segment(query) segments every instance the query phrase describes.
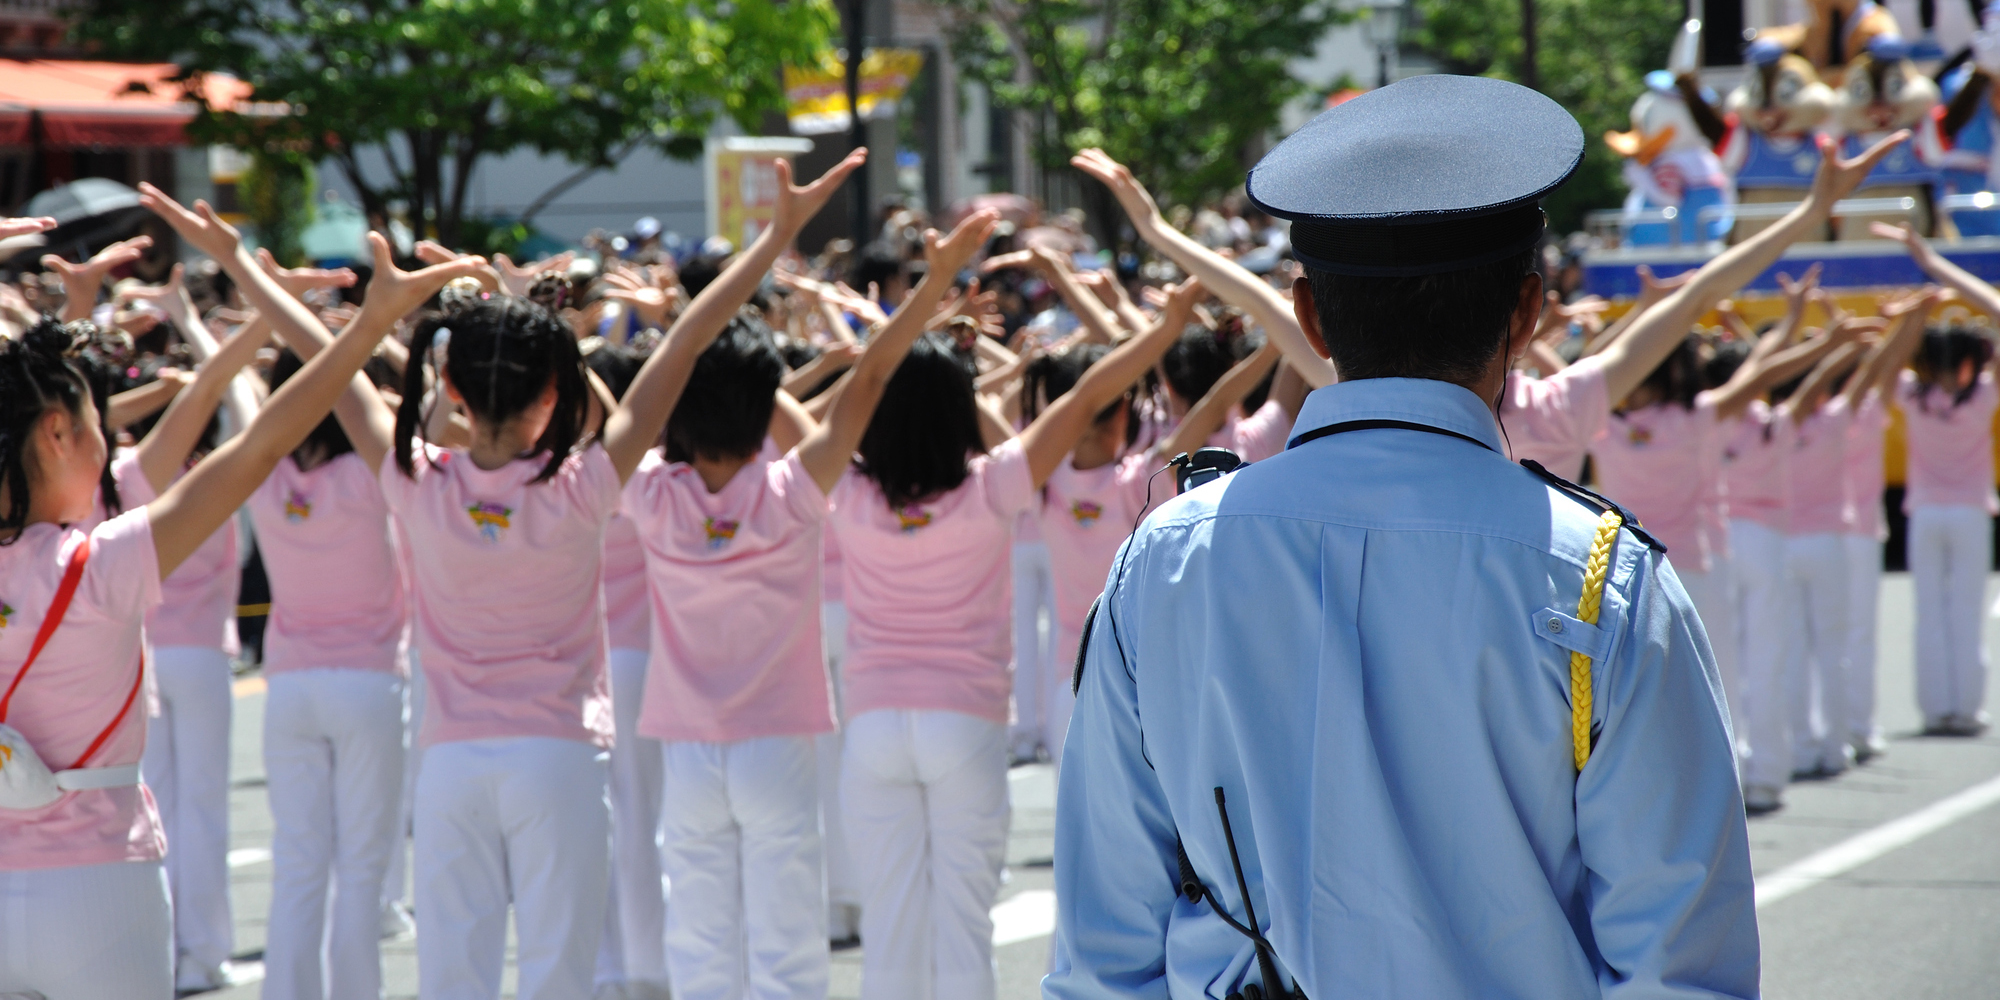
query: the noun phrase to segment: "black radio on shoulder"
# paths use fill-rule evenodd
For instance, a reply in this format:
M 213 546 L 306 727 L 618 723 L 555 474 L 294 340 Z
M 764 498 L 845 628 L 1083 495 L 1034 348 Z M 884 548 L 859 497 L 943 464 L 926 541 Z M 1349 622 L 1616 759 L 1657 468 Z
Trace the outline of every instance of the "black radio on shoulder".
M 1237 454 L 1225 448 L 1205 447 L 1190 454 L 1184 453 L 1177 456 L 1169 463 L 1175 470 L 1178 492 L 1183 493 L 1213 481 L 1245 464 Z

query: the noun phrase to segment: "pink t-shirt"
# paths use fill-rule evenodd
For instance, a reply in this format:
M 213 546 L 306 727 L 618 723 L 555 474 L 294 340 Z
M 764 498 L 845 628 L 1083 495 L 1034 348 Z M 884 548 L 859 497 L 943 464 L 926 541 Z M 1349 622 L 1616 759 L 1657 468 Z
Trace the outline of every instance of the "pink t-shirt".
M 1012 440 L 988 454 L 970 458 L 968 479 L 957 489 L 931 500 L 891 510 L 877 484 L 851 468 L 831 493 L 831 521 L 845 553 L 845 597 L 849 615 L 848 652 L 842 668 L 848 717 L 874 709 L 948 709 L 1006 724 L 1011 683 L 1011 573 L 1009 555 L 1013 520 L 1037 501 L 1022 445 Z
M 651 623 L 648 605 L 645 556 L 637 529 L 631 520 L 621 513 L 613 516 L 607 524 L 604 548 L 603 579 L 609 646 L 614 649 L 648 650 L 651 643 Z
M 1244 462 L 1255 462 L 1271 458 L 1285 449 L 1294 423 L 1282 404 L 1275 400 L 1268 400 L 1256 412 L 1235 422 L 1233 449 Z
M 93 548 L 78 588 L 61 623 L 13 696 L 5 723 L 20 731 L 52 770 L 69 769 L 119 713 L 142 667 L 142 618 L 161 598 L 158 564 L 146 509 L 136 504 L 90 531 Z M 0 870 L 26 870 L 163 859 L 166 839 L 151 795 L 143 785 L 69 792 L 52 804 L 34 811 L 0 811 Z M 79 530 L 43 523 L 28 526 L 12 544 L 0 547 L 0 693 L 14 680 L 54 599 L 72 553 L 86 536 Z M 146 738 L 146 705 L 137 701 L 87 766 L 131 765 L 140 761 Z
M 1937 388 L 1926 394 L 1919 393 L 1922 384 L 1913 372 L 1902 372 L 1897 388 L 1897 401 L 1905 416 L 1908 455 L 1907 488 L 1904 504 L 1906 513 L 1920 506 L 1962 505 L 1979 507 L 1991 514 L 2000 512 L 2000 501 L 1996 501 L 1993 456 L 1992 422 L 1996 408 L 2000 408 L 2000 392 L 1991 373 L 1981 371 L 1970 397 L 1963 405 L 1952 406 L 1952 396 Z
M 1886 435 L 1890 422 L 1888 411 L 1880 393 L 1870 391 L 1863 399 L 1849 423 L 1849 436 L 1844 476 L 1846 489 L 1854 504 L 1856 517 L 1849 531 L 1880 541 L 1888 539 L 1883 500 L 1885 484 L 1884 458 Z
M 1726 436 L 1722 456 L 1722 464 L 1729 515 L 1732 519 L 1744 519 L 1782 532 L 1787 530 L 1787 480 L 1786 465 L 1791 453 L 1792 421 L 1778 418 L 1775 410 L 1762 400 L 1753 402 L 1743 417 L 1737 421 L 1734 433 Z
M 360 455 L 349 452 L 305 472 L 289 457 L 281 460 L 248 503 L 273 598 L 263 647 L 267 673 L 324 667 L 402 673 L 407 609 L 387 507 L 377 478 Z
M 844 601 L 844 596 L 842 579 L 844 574 L 844 558 L 839 547 L 836 535 L 831 531 L 823 531 L 822 564 L 822 602 L 827 603 Z
M 1515 460 L 1535 460 L 1556 475 L 1573 481 L 1580 477 L 1586 451 L 1607 426 L 1610 404 L 1602 363 L 1594 357 L 1586 358 L 1546 378 L 1536 379 L 1514 370 L 1508 373 L 1499 413 L 1504 440 L 1510 443 Z
M 1668 548 L 1670 561 L 1688 571 L 1708 572 L 1716 554 L 1709 528 L 1716 516 L 1704 509 L 1719 502 L 1716 481 L 1720 475 L 1720 429 L 1712 393 L 1699 394 L 1692 409 L 1670 402 L 1610 415 L 1606 432 L 1591 445 L 1594 468 L 1604 494 L 1633 512 L 1644 528 Z
M 1145 510 L 1147 480 L 1161 465 L 1148 453 L 1139 453 L 1090 470 L 1077 470 L 1069 459 L 1057 467 L 1046 484 L 1039 514 L 1049 545 L 1057 628 L 1056 664 L 1063 669 L 1072 663 L 1089 607 L 1103 589 L 1118 550 Z M 1173 487 L 1167 475 L 1161 475 L 1153 500 L 1163 502 Z
M 654 627 L 645 698 L 638 724 L 640 734 L 665 741 L 728 742 L 773 736 L 815 735 L 834 729 L 821 634 L 819 577 L 827 499 L 793 452 L 781 458 L 752 460 L 717 493 L 710 493 L 694 467 L 649 453 L 624 490 L 624 508 L 642 538 Z
M 1788 532 L 1794 535 L 1846 533 L 1855 523 L 1854 509 L 1846 488 L 1846 450 L 1851 414 L 1844 397 L 1835 395 L 1802 420 L 1794 420 L 1791 451 L 1787 464 Z
M 135 448 L 117 448 L 114 452 L 109 467 L 120 503 L 120 513 L 141 506 L 155 498 L 149 483 L 145 479 Z M 93 499 L 91 515 L 85 520 L 72 526 L 78 530 L 88 532 L 114 515 L 108 508 L 103 491 L 99 489 Z
M 183 646 L 220 649 L 234 656 L 240 648 L 236 628 L 236 607 L 241 575 L 236 523 L 232 517 L 219 528 L 162 583 L 162 601 L 147 615 L 147 641 L 152 648 Z M 135 455 L 133 482 L 118 481 L 121 501 L 128 510 L 156 499 L 142 473 L 138 473 Z
M 492 471 L 478 468 L 466 453 L 425 445 L 416 456 L 414 479 L 404 475 L 392 459 L 383 461 L 379 477 L 388 506 L 405 524 L 412 566 L 415 637 L 428 690 L 421 745 L 499 737 L 544 736 L 609 746 L 613 729 L 604 663 L 608 652 L 600 572 L 606 524 L 619 503 L 620 482 L 604 449 L 594 445 L 566 459 L 552 479 L 536 483 L 545 458 L 518 459 Z

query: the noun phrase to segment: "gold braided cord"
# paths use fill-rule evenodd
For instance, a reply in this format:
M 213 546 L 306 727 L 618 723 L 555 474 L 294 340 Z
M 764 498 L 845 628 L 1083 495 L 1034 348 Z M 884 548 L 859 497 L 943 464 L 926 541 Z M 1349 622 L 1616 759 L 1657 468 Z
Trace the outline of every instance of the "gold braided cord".
M 1598 622 L 1613 546 L 1622 523 L 1620 515 L 1615 510 L 1605 512 L 1600 519 L 1589 553 L 1576 618 L 1593 626 Z M 1570 682 L 1572 701 L 1572 731 L 1574 762 L 1579 773 L 1588 761 L 1591 749 L 1590 738 L 1593 709 L 1591 658 L 1586 654 L 1572 651 L 1570 659 Z

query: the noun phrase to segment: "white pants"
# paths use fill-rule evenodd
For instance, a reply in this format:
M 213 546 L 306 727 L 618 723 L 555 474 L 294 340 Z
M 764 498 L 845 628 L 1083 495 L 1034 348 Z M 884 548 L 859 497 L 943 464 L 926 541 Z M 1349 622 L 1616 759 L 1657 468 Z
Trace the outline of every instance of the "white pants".
M 1742 783 L 1780 788 L 1788 782 L 1792 771 L 1789 703 L 1785 696 L 1784 669 L 1794 614 L 1791 609 L 1792 589 L 1786 586 L 1784 536 L 1761 524 L 1745 520 L 1730 521 L 1734 577 L 1742 643 L 1739 659 L 1743 718 L 1736 732 L 1743 749 Z
M 382 893 L 382 907 L 386 912 L 392 904 L 409 903 L 408 841 L 412 837 L 415 789 L 423 755 L 418 748 L 427 690 L 418 651 L 412 643 L 407 650 L 408 676 L 404 722 L 406 751 L 397 826 L 397 836 Z
M 1744 721 L 1743 716 L 1740 668 L 1741 639 L 1736 588 L 1731 559 L 1715 555 L 1708 571 L 1675 569 L 1678 578 L 1693 604 L 1709 639 L 1723 687 L 1733 732 L 1740 742 Z
M 636 728 L 643 700 L 648 650 L 615 647 L 609 653 L 609 670 L 613 696 L 615 740 L 609 755 L 609 790 L 611 833 L 611 871 L 609 916 L 599 958 L 597 979 L 601 982 L 641 981 L 664 984 L 667 980 L 664 946 L 666 896 L 657 839 L 661 810 L 661 745 L 638 734 Z
M 725 743 L 665 742 L 661 858 L 673 893 L 667 915 L 667 959 L 675 1000 L 823 1000 L 828 990 L 830 970 L 820 846 L 816 751 L 811 736 L 778 736 Z
M 1790 589 L 1791 635 L 1785 665 L 1794 772 L 1821 768 L 1838 770 L 1846 766 L 1849 681 L 1846 662 L 1850 607 L 1847 552 L 1841 534 L 1817 533 L 1786 537 L 1786 586 Z
M 1012 736 L 1017 748 L 1028 749 L 1043 738 L 1047 676 L 1054 668 L 1055 619 L 1053 581 L 1048 547 L 1042 541 L 1016 542 L 1012 548 L 1013 611 L 1015 671 L 1014 676 L 1015 717 Z
M 860 907 L 861 893 L 848 848 L 839 795 L 842 733 L 837 731 L 816 736 L 822 841 L 826 882 L 828 905 Z M 822 629 L 837 724 L 845 726 L 844 684 L 841 670 L 846 650 L 847 614 L 844 602 L 830 601 L 822 604 Z
M 519 1000 L 575 1000 L 592 995 L 594 964 L 607 911 L 609 826 L 605 753 L 587 743 L 547 737 L 513 737 L 441 743 L 427 749 L 416 801 L 414 858 L 419 992 L 423 1000 L 494 1000 L 499 996 L 509 903 L 513 905 L 518 951 Z
M 41 996 L 53 1000 L 170 1000 L 175 994 L 171 912 L 163 866 L 158 862 L 130 862 L 22 871 L 0 871 L 0 997 Z
M 1875 720 L 1877 636 L 1876 629 L 1883 558 L 1881 545 L 1873 536 L 1843 535 L 1843 546 L 1846 552 L 1849 595 L 1847 643 L 1847 673 L 1848 677 L 1846 735 L 1850 743 L 1864 744 L 1878 735 L 1879 730 Z
M 1916 507 L 1909 517 L 1908 558 L 1917 607 L 1916 628 L 1917 699 L 1926 723 L 1933 723 L 1948 715 L 1973 717 L 1983 708 L 1986 677 L 1985 656 L 1981 641 L 1981 616 L 1985 580 L 1992 557 L 1991 518 L 1979 507 L 1953 505 Z
M 403 682 L 392 673 L 365 670 L 315 669 L 269 674 L 263 747 L 273 825 L 271 906 L 265 957 L 264 1000 L 375 1000 L 381 996 L 380 899 L 392 852 L 400 845 L 398 817 L 405 751 Z
M 993 1000 L 996 990 L 990 911 L 999 889 L 1009 819 L 1005 728 L 988 720 L 950 711 L 878 710 L 857 715 L 847 727 L 842 785 L 850 842 L 869 846 L 855 855 L 863 878 L 862 936 L 864 947 L 861 993 L 863 1000 Z
M 177 963 L 191 962 L 208 973 L 220 969 L 234 950 L 227 863 L 230 736 L 233 695 L 229 655 L 216 648 L 165 646 L 153 651 L 161 715 L 150 719 L 142 766 L 145 782 L 153 792 L 170 847 L 164 863 L 172 904 Z

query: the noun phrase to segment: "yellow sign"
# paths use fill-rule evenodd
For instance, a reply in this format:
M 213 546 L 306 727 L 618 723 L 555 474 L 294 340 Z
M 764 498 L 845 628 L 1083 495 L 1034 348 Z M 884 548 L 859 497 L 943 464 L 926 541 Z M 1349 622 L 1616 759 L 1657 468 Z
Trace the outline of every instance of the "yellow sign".
M 815 135 L 845 131 L 852 126 L 846 88 L 846 69 L 841 54 L 827 49 L 816 67 L 785 67 L 783 74 L 791 130 L 798 135 Z M 863 120 L 877 120 L 894 115 L 898 104 L 922 66 L 924 54 L 914 49 L 884 49 L 866 48 L 861 63 L 858 101 Z
M 792 137 L 730 137 L 710 140 L 707 148 L 708 232 L 731 240 L 738 249 L 746 247 L 772 222 L 778 194 L 777 160 L 813 150 L 812 140 Z

